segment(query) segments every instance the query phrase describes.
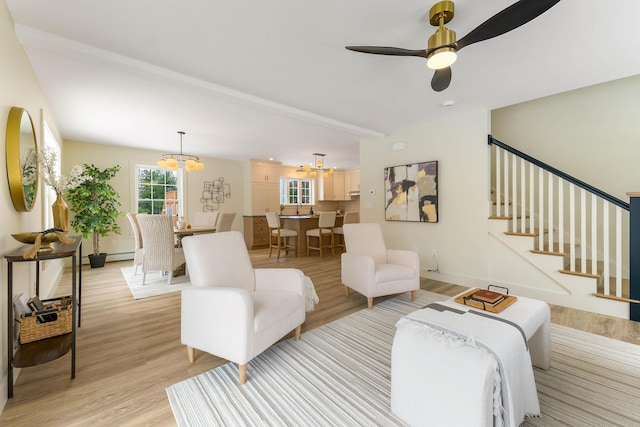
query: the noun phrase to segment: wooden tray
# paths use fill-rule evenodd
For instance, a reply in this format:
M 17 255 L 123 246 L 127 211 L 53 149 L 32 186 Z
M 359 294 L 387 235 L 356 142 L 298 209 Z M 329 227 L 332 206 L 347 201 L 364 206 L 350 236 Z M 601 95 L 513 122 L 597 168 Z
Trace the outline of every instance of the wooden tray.
M 471 307 L 482 310 L 494 313 L 499 313 L 512 304 L 517 300 L 516 296 L 506 294 L 502 294 L 504 298 L 502 301 L 494 306 L 488 304 L 484 304 L 479 301 L 468 299 L 471 295 L 476 292 L 480 288 L 475 288 L 464 293 L 460 295 L 454 299 L 455 302 Z

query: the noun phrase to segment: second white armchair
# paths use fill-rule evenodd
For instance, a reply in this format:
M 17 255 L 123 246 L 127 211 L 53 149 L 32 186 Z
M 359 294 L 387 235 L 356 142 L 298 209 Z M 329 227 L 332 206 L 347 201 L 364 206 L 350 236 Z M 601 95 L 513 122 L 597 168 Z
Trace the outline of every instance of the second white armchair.
M 342 282 L 345 286 L 345 291 L 348 296 L 350 288 L 367 297 L 368 308 L 372 310 L 373 298 L 381 296 L 411 291 L 411 301 L 415 300 L 416 292 L 420 285 L 420 273 L 419 258 L 416 252 L 408 250 L 394 250 L 386 249 L 380 225 L 376 223 L 358 223 L 356 224 L 345 224 L 343 227 L 346 252 L 341 255 L 341 272 Z

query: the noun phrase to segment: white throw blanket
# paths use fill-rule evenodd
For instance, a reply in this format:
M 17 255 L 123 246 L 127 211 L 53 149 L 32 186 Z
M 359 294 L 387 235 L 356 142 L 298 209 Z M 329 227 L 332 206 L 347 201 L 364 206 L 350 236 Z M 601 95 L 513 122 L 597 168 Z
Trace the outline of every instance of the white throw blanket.
M 540 411 L 532 365 L 525 338 L 517 327 L 497 320 L 469 313 L 464 310 L 457 312 L 446 309 L 442 311 L 426 308 L 412 313 L 402 318 L 397 324 L 398 328 L 409 322 L 412 327 L 419 327 L 431 329 L 455 338 L 468 345 L 486 350 L 498 362 L 499 370 L 495 372 L 494 385 L 494 413 L 496 426 L 519 426 L 527 416 L 538 416 Z M 452 367 L 449 369 L 473 369 L 472 360 L 467 367 Z M 436 304 L 437 308 L 446 307 L 441 304 Z M 446 370 L 442 371 L 441 375 L 446 375 Z M 453 389 L 458 385 L 452 384 Z
M 305 308 L 306 312 L 314 310 L 315 306 L 319 302 L 319 298 L 315 290 L 315 288 L 311 280 L 308 276 L 305 276 Z

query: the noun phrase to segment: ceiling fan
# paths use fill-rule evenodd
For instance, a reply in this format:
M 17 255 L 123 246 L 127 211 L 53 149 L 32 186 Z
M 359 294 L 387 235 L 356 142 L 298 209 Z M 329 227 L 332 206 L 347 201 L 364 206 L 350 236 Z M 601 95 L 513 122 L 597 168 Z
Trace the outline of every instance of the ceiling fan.
M 435 70 L 431 83 L 432 89 L 439 92 L 445 90 L 450 84 L 452 72 L 450 66 L 457 60 L 457 52 L 465 46 L 502 35 L 534 19 L 555 5 L 561 0 L 520 0 L 499 12 L 481 24 L 465 36 L 458 40 L 454 31 L 443 26 L 454 18 L 454 1 L 440 1 L 431 8 L 429 13 L 431 25 L 439 27 L 436 31 L 428 40 L 428 49 L 414 50 L 392 47 L 370 46 L 346 46 L 346 49 L 363 53 L 398 56 L 413 56 L 426 58 L 428 67 Z

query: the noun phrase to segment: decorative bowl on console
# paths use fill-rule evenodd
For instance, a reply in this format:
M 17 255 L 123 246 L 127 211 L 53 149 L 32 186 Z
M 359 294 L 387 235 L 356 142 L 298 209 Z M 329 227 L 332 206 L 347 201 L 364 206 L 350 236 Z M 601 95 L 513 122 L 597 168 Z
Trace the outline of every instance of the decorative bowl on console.
M 39 251 L 50 251 L 54 249 L 50 244 L 59 240 L 58 234 L 54 232 L 43 234 L 43 232 L 20 232 L 18 233 L 13 233 L 11 234 L 14 239 L 22 243 L 29 244 L 34 244 L 38 235 L 41 235 L 40 246 Z

